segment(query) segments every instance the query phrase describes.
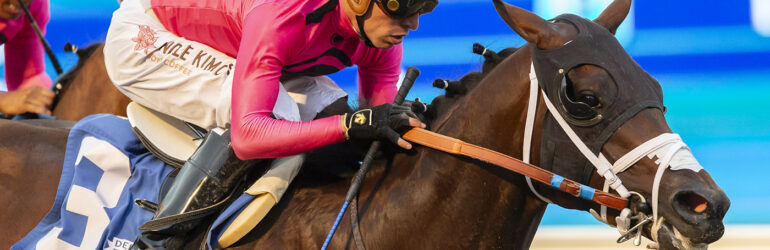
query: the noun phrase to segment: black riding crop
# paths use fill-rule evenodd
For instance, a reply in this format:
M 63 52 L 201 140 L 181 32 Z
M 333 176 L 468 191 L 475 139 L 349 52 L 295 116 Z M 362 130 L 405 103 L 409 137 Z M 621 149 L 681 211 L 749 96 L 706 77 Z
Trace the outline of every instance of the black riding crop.
M 60 65 L 58 60 L 55 56 L 48 43 L 45 39 L 38 25 L 28 9 L 22 0 L 18 0 L 19 3 L 29 20 L 31 25 L 41 42 L 52 64 L 58 75 L 60 75 L 63 71 Z
M 342 207 L 339 212 L 331 229 L 325 240 L 321 249 L 326 250 L 338 226 L 340 221 L 347 209 L 350 203 L 357 195 L 360 187 L 364 179 L 366 174 L 370 170 L 371 163 L 380 146 L 380 141 L 373 141 L 364 158 L 363 162 L 352 183 L 348 191 Z M 417 68 L 409 66 L 400 87 L 394 100 L 394 104 L 401 104 L 411 88 L 416 78 L 419 76 L 420 72 Z

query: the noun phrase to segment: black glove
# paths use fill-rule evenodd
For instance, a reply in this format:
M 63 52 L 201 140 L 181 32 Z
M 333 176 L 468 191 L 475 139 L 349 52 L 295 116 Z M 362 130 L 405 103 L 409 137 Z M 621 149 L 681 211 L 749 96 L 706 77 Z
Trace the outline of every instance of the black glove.
M 409 124 L 409 118 L 412 117 L 416 118 L 415 114 L 411 111 L 411 107 L 403 105 L 391 104 L 383 104 L 371 108 L 361 109 L 354 112 L 345 114 L 344 123 L 346 134 L 346 138 L 351 139 L 360 139 L 367 140 L 384 138 L 396 144 L 400 136 L 396 131 L 411 127 Z

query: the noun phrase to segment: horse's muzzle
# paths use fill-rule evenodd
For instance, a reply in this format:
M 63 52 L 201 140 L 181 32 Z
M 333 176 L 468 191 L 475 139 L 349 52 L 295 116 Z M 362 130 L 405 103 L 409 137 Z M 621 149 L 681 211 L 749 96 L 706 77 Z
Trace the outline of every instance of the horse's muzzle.
M 693 245 L 703 245 L 712 243 L 721 238 L 724 233 L 724 228 L 723 219 L 730 205 L 730 202 L 726 195 L 721 189 L 687 188 L 677 192 L 670 198 L 671 206 L 676 216 L 670 217 L 668 221 L 675 229 L 677 238 L 683 237 L 685 241 Z

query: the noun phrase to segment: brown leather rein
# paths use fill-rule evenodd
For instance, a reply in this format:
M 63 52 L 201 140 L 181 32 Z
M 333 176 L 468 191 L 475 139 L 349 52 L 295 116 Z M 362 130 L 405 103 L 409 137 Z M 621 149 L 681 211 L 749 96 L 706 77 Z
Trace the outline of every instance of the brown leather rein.
M 605 206 L 621 210 L 628 206 L 628 200 L 617 195 L 595 189 L 571 180 L 567 179 L 536 166 L 528 164 L 510 156 L 457 139 L 419 128 L 413 128 L 401 137 L 404 139 L 434 149 L 452 154 L 465 156 L 495 165 L 529 177 L 542 183 L 548 185 L 575 196 L 584 198 Z

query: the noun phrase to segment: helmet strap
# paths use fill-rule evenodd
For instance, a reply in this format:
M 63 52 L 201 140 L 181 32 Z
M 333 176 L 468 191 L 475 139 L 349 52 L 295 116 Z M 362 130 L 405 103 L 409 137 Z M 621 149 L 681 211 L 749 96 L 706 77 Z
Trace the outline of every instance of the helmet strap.
M 360 36 L 360 40 L 365 43 L 368 47 L 376 48 L 373 44 L 372 42 L 367 35 L 364 29 L 364 16 L 365 16 L 372 11 L 372 6 L 375 0 L 371 0 L 370 2 L 369 0 L 369 5 L 366 12 L 364 12 L 364 14 L 356 16 L 356 23 L 357 21 Z

